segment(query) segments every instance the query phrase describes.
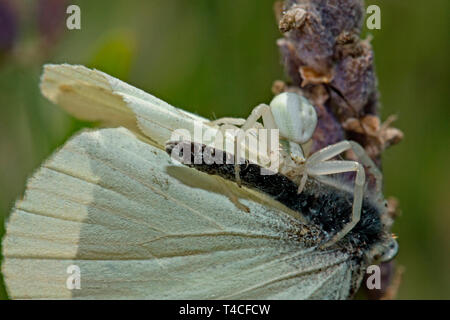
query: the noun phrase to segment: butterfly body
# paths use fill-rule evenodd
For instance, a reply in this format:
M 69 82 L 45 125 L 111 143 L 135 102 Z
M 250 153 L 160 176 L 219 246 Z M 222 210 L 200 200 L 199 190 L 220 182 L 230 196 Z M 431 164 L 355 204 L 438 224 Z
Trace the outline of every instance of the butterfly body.
M 313 179 L 309 179 L 303 191 L 298 193 L 298 185 L 287 177 L 279 173 L 261 175 L 261 166 L 242 159 L 239 172 L 242 185 L 265 193 L 289 208 L 300 213 L 312 223 L 320 227 L 324 234 L 331 236 L 339 231 L 351 218 L 353 195 L 349 189 L 332 183 L 327 183 Z M 372 245 L 381 241 L 388 236 L 384 231 L 381 217 L 383 208 L 381 208 L 373 201 L 369 197 L 365 197 L 362 206 L 361 219 L 356 225 L 338 244 L 343 250 L 360 254 L 370 249 Z M 235 165 L 229 163 L 233 156 L 223 151 L 223 160 L 221 164 L 195 163 L 195 152 L 205 153 L 208 147 L 194 142 L 167 142 L 166 147 L 167 154 L 195 169 L 233 181 L 235 176 Z M 182 153 L 191 150 L 191 155 L 187 157 Z M 186 163 L 186 159 L 191 160 Z

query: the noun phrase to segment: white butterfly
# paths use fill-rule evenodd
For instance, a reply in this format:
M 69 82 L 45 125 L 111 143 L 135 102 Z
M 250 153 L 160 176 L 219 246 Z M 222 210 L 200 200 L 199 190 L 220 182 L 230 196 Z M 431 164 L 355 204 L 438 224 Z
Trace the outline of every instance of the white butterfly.
M 2 270 L 10 298 L 152 299 L 339 299 L 351 297 L 359 286 L 367 264 L 335 246 L 318 250 L 321 229 L 305 222 L 300 213 L 291 210 L 264 194 L 244 187 L 240 188 L 234 183 L 175 163 L 163 150 L 174 129 L 183 128 L 192 131 L 195 122 L 208 123 L 206 119 L 171 106 L 165 102 L 104 73 L 81 66 L 61 65 L 46 65 L 41 82 L 41 90 L 46 97 L 80 119 L 100 122 L 111 128 L 82 132 L 71 139 L 37 170 L 29 180 L 23 200 L 17 201 L 7 224 L 6 235 L 2 243 L 4 259 Z M 79 267 L 80 289 L 67 289 L 68 269 L 72 264 Z

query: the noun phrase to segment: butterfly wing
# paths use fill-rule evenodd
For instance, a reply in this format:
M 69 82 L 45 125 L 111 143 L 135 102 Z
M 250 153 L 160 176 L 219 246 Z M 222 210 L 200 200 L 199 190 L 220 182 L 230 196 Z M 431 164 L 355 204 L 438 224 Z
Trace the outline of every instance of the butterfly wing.
M 76 117 L 83 120 L 100 122 L 107 126 L 123 126 L 136 133 L 143 134 L 157 146 L 163 148 L 166 141 L 170 139 L 173 131 L 180 128 L 186 129 L 193 134 L 195 124 L 201 125 L 208 121 L 204 118 L 174 107 L 163 101 L 145 92 L 107 74 L 97 70 L 90 69 L 80 65 L 63 64 L 59 65 L 48 64 L 44 66 L 44 70 L 41 80 L 41 90 L 44 96 Z
M 320 231 L 311 226 L 305 225 L 287 212 L 277 208 L 245 188 L 238 188 L 232 183 L 174 163 L 165 152 L 136 138 L 134 133 L 124 128 L 84 132 L 71 139 L 29 179 L 24 199 L 17 202 L 8 222 L 6 235 L 3 241 L 4 261 L 2 267 L 6 285 L 11 298 L 180 299 L 264 299 L 347 298 L 351 289 L 354 277 L 348 255 L 338 250 L 316 250 Z M 69 290 L 66 285 L 68 277 L 67 268 L 72 265 L 79 266 L 81 289 Z M 237 196 L 249 212 L 241 209 L 230 199 L 230 192 Z
M 106 126 L 112 127 L 121 126 L 125 127 L 137 134 L 147 142 L 152 144 L 164 150 L 166 141 L 173 140 L 173 131 L 185 130 L 179 134 L 189 141 L 197 141 L 207 145 L 213 145 L 222 150 L 227 143 L 221 141 L 219 145 L 216 145 L 217 128 L 211 127 L 207 119 L 172 106 L 156 97 L 98 70 L 93 70 L 80 65 L 71 65 L 65 64 L 57 65 L 49 64 L 44 66 L 44 70 L 41 80 L 41 90 L 44 96 L 67 111 L 74 116 L 82 120 L 99 122 Z M 268 155 L 248 146 L 243 138 L 242 143 L 243 150 L 254 159 L 259 159 L 263 163 L 269 163 Z M 234 153 L 234 136 L 229 132 L 221 132 L 231 145 L 229 152 Z M 246 139 L 254 137 L 250 135 Z

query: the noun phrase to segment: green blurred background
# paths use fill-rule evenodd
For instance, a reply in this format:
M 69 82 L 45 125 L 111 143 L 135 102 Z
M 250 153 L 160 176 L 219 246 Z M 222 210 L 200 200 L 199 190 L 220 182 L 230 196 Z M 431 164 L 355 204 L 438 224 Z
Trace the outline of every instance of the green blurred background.
M 272 81 L 285 78 L 275 42 L 280 36 L 273 13 L 273 0 L 107 1 L 69 1 L 80 6 L 82 29 L 70 31 L 65 28 L 67 2 L 63 0 L 0 0 L 0 237 L 4 232 L 3 224 L 16 198 L 23 193 L 26 180 L 45 158 L 75 132 L 87 125 L 70 117 L 42 97 L 38 87 L 43 62 L 81 64 L 100 69 L 159 97 L 174 105 L 210 118 L 228 115 L 245 117 L 256 104 L 270 101 Z M 400 250 L 397 263 L 406 267 L 398 298 L 450 298 L 450 208 L 449 91 L 449 24 L 450 0 L 385 0 L 381 1 L 367 0 L 365 5 L 376 4 L 381 7 L 382 29 L 372 31 L 382 106 L 381 115 L 383 119 L 394 113 L 400 116 L 395 125 L 405 132 L 405 140 L 384 154 L 385 195 L 398 197 L 402 214 L 396 222 L 394 230 L 399 236 Z M 3 283 L 0 279 L 0 298 L 7 298 Z

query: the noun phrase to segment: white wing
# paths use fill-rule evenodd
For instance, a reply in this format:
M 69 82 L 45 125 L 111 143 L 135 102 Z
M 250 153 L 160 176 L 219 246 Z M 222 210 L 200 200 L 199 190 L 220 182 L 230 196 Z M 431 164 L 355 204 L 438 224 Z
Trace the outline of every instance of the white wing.
M 214 145 L 215 130 L 207 124 L 209 120 L 183 110 L 176 108 L 161 100 L 145 92 L 107 74 L 97 70 L 93 70 L 80 65 L 70 65 L 66 64 L 58 65 L 49 64 L 44 66 L 44 72 L 41 79 L 41 90 L 44 96 L 76 117 L 83 120 L 100 122 L 107 126 L 123 126 L 137 134 L 147 142 L 164 149 L 166 142 L 171 139 L 172 133 L 178 129 L 184 129 L 188 131 L 190 140 L 201 142 L 208 145 Z M 242 144 L 248 154 L 254 159 L 260 159 L 261 163 L 269 163 L 268 154 L 258 154 L 257 150 L 250 150 L 243 139 Z M 234 138 L 227 133 L 227 137 L 234 143 Z M 234 154 L 234 148 L 228 151 Z M 216 147 L 223 149 L 223 144 Z M 210 134 L 204 134 L 208 130 Z
M 44 72 L 41 79 L 41 90 L 44 96 L 79 119 L 90 121 L 98 121 L 108 126 L 123 126 L 136 133 L 143 134 L 158 147 L 163 147 L 170 138 L 172 132 L 176 129 L 183 128 L 188 130 L 193 134 L 194 122 L 203 123 L 208 122 L 206 119 L 174 107 L 163 101 L 145 92 L 107 74 L 97 70 L 93 70 L 80 65 L 70 65 L 66 64 L 58 65 L 49 64 L 44 66 Z
M 64 298 L 215 299 L 224 298 L 261 299 L 346 298 L 349 294 L 353 277 L 348 256 L 340 251 L 316 251 L 318 231 L 311 226 L 304 225 L 285 211 L 272 207 L 270 203 L 244 188 L 239 189 L 234 184 L 173 163 L 164 152 L 137 139 L 133 133 L 123 128 L 82 133 L 71 139 L 29 179 L 24 199 L 17 202 L 8 223 L 3 245 L 4 262 L 2 268 L 8 292 L 12 298 Z M 70 290 L 66 288 L 67 267 L 76 264 L 81 270 L 81 290 Z M 227 196 L 231 193 L 238 195 L 251 212 L 240 210 Z

